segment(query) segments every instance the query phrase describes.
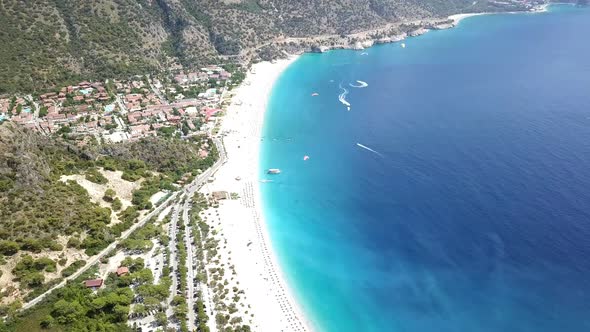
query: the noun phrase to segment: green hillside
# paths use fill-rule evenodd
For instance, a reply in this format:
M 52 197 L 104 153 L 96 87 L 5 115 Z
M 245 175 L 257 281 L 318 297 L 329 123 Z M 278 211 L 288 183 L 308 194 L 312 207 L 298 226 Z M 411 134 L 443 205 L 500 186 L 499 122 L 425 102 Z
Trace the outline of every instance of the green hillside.
M 302 37 L 326 34 L 345 34 L 369 29 L 396 22 L 433 17 L 443 17 L 454 13 L 470 11 L 520 9 L 509 4 L 499 7 L 488 1 L 452 0 L 226 0 L 108 0 L 82 1 L 53 0 L 2 0 L 0 4 L 0 78 L 0 93 L 44 91 L 59 83 L 141 74 L 160 69 L 177 68 L 177 65 L 196 66 L 213 62 L 219 56 L 233 56 L 258 47 L 270 45 L 279 37 Z

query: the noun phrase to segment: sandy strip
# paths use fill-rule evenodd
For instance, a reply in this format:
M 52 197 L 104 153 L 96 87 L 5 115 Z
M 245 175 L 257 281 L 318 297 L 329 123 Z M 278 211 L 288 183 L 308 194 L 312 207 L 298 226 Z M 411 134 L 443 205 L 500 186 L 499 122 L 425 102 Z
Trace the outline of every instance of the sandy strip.
M 204 186 L 202 191 L 209 192 L 221 190 L 239 194 L 239 199 L 222 201 L 218 210 L 219 216 L 214 222 L 227 242 L 227 248 L 222 248 L 221 253 L 222 260 L 234 265 L 237 274 L 238 288 L 245 290 L 245 302 L 250 306 L 243 323 L 250 323 L 253 331 L 312 331 L 310 325 L 305 319 L 282 275 L 281 269 L 273 252 L 268 233 L 264 223 L 259 186 L 267 184 L 260 183 L 259 172 L 259 152 L 264 115 L 273 84 L 280 75 L 297 57 L 281 60 L 274 63 L 265 62 L 254 65 L 243 84 L 236 91 L 226 115 L 223 119 L 222 132 L 225 136 L 223 140 L 229 160 L 217 173 L 213 182 Z
M 460 21 L 466 18 L 476 16 L 496 14 L 513 14 L 532 13 L 536 13 L 547 12 L 549 4 L 544 4 L 539 6 L 538 6 L 527 12 L 528 11 L 512 12 L 490 12 L 474 13 L 458 14 L 452 15 L 448 17 L 449 19 L 453 20 L 455 25 L 459 24 Z
M 260 183 L 259 164 L 259 153 L 263 122 L 268 100 L 274 83 L 280 75 L 297 57 L 292 57 L 287 60 L 280 60 L 273 63 L 265 62 L 254 65 L 241 86 L 235 90 L 235 95 L 232 99 L 232 103 L 222 121 L 221 132 L 224 136 L 223 142 L 229 159 L 214 176 L 214 181 L 205 185 L 200 192 L 226 191 L 239 194 L 239 199 L 222 201 L 218 209 L 207 210 L 208 222 L 218 231 L 222 245 L 220 251 L 222 262 L 227 267 L 233 265 L 237 273 L 236 277 L 230 280 L 229 287 L 236 287 L 245 291 L 244 298 L 247 307 L 239 307 L 239 315 L 244 318 L 243 323 L 250 325 L 253 331 L 292 332 L 314 331 L 312 324 L 306 320 L 301 310 L 284 278 L 276 256 L 273 252 L 269 235 L 263 218 L 259 185 L 273 185 Z M 463 19 L 488 13 L 453 15 L 449 17 L 457 24 Z M 539 7 L 534 12 L 545 11 L 547 7 Z
M 454 21 L 454 24 L 457 24 L 462 20 L 466 18 L 474 16 L 478 16 L 490 14 L 485 12 L 483 13 L 477 13 L 461 14 L 457 14 L 449 16 L 448 18 Z

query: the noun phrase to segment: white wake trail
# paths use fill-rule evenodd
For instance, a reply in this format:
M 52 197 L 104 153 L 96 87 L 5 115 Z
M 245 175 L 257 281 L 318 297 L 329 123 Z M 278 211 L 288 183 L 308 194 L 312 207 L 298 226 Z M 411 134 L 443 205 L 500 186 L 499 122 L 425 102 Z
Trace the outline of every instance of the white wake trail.
M 356 143 L 359 147 L 367 150 L 380 156 L 381 157 L 383 157 L 383 155 L 377 151 L 374 150 L 362 144 L 358 143 Z
M 351 105 L 346 99 L 346 95 L 350 92 L 349 91 L 340 85 L 339 86 L 342 91 L 338 98 L 341 103 L 346 106 L 348 111 L 350 111 Z
M 363 81 L 357 80 L 358 85 L 352 84 L 353 83 L 348 84 L 352 87 L 357 88 L 364 88 L 368 86 L 368 83 L 367 83 Z

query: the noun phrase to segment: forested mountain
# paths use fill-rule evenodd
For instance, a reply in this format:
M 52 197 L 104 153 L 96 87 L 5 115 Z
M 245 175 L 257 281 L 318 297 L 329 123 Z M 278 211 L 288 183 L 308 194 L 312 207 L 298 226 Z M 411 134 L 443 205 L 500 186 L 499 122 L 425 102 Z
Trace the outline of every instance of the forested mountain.
M 212 62 L 216 57 L 237 55 L 249 49 L 271 44 L 279 37 L 302 37 L 323 34 L 346 34 L 402 21 L 432 17 L 443 17 L 453 13 L 486 10 L 504 10 L 512 6 L 496 8 L 495 2 L 464 0 L 208 0 L 99 0 L 85 1 L 63 0 L 0 0 L 0 93 L 44 90 L 58 83 L 82 79 L 92 79 L 148 72 L 177 65 L 198 65 Z
M 162 185 L 166 188 L 188 174 L 208 168 L 215 161 L 214 153 L 205 158 L 198 156 L 198 151 L 205 147 L 210 148 L 208 139 L 195 138 L 191 141 L 174 138 L 145 138 L 137 141 L 114 144 L 95 145 L 79 148 L 71 145 L 65 140 L 43 136 L 10 122 L 0 123 L 0 216 L 0 254 L 3 240 L 25 242 L 25 239 L 49 237 L 83 231 L 87 225 L 76 225 L 81 222 L 91 222 L 99 215 L 104 212 L 108 215 L 103 221 L 109 224 L 111 220 L 108 216 L 113 211 L 107 211 L 92 203 L 85 190 L 73 182 L 67 181 L 62 177 L 75 174 L 85 174 L 87 180 L 97 184 L 103 184 L 107 181 L 96 169 L 121 171 L 123 180 L 134 182 L 140 180 L 144 187 L 148 186 L 150 180 L 158 181 L 151 190 L 158 191 Z M 143 198 L 134 196 L 133 204 L 139 209 L 150 209 L 140 202 Z

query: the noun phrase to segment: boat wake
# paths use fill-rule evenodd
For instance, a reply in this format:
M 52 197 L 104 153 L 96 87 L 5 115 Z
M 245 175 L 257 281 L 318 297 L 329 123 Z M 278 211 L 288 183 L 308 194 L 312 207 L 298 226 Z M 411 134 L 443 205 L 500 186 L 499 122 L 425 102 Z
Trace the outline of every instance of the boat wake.
M 339 86 L 342 92 L 341 93 L 338 98 L 341 103 L 346 106 L 348 111 L 350 111 L 351 107 L 351 105 L 346 99 L 346 95 L 350 92 L 345 88 L 343 88 L 340 84 Z
M 368 83 L 367 83 L 363 81 L 357 80 L 356 82 L 359 84 L 354 84 L 350 83 L 349 85 L 354 88 L 364 88 L 368 86 Z
M 381 157 L 383 157 L 383 155 L 377 151 L 374 150 L 362 144 L 358 143 L 356 143 L 358 147 L 362 148 L 376 154 Z

